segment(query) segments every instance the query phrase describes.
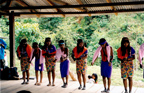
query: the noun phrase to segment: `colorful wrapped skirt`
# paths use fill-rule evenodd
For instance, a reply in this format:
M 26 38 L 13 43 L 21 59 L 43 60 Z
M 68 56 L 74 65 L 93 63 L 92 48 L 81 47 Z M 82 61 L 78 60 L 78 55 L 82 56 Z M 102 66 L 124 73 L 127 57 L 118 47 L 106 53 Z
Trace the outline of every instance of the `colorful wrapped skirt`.
M 126 79 L 129 77 L 133 77 L 134 72 L 133 67 L 134 69 L 133 64 L 133 62 L 131 61 L 125 63 L 121 63 L 121 78 Z
M 46 66 L 46 70 L 49 71 L 55 70 L 56 63 L 52 61 L 56 60 L 55 59 L 54 57 L 45 57 L 45 62 L 46 60 L 45 64 Z
M 101 61 L 101 76 L 109 78 L 111 77 L 112 69 L 112 64 L 110 67 L 108 61 L 104 62 L 105 61 Z
M 82 74 L 86 74 L 87 66 L 87 61 L 82 59 L 81 60 L 77 60 L 76 63 L 76 72 Z
M 30 69 L 30 63 L 28 61 L 28 57 L 21 57 L 21 71 L 25 71 Z
M 69 60 L 65 60 L 65 61 L 60 63 L 60 68 L 61 76 L 62 78 L 67 76 L 68 74 L 69 76 Z

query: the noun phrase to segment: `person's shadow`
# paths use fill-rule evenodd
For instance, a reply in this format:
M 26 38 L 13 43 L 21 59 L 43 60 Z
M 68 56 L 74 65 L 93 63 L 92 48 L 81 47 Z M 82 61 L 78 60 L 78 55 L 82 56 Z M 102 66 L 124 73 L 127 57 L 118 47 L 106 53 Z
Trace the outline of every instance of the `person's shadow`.
M 21 91 L 16 92 L 18 93 L 32 93 L 32 92 L 25 90 L 21 90 Z

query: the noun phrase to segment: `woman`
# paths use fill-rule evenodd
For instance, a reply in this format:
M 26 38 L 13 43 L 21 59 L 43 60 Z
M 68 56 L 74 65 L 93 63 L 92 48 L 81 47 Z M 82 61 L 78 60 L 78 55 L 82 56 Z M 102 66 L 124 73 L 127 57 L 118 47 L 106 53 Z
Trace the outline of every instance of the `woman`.
M 53 78 L 52 86 L 55 86 L 54 82 L 55 80 L 55 67 L 56 63 L 55 65 L 56 59 L 55 61 L 56 50 L 55 46 L 51 44 L 51 37 L 50 39 L 49 37 L 45 39 L 45 41 L 44 45 L 42 49 L 42 53 L 45 58 L 45 62 L 46 68 L 48 75 L 49 84 L 46 86 L 50 86 L 51 84 L 51 71 L 52 73 L 52 80 Z
M 87 62 L 88 51 L 86 47 L 84 47 L 84 43 L 82 39 L 78 39 L 77 41 L 77 45 L 73 50 L 72 57 L 74 60 L 75 61 L 76 59 L 76 70 L 78 79 L 80 86 L 77 88 L 80 89 L 85 90 L 86 88 L 86 76 Z M 82 76 L 84 85 L 83 88 L 82 88 L 81 79 L 81 74 Z
M 21 70 L 23 73 L 23 80 L 24 80 L 22 84 L 29 84 L 29 75 L 30 63 L 30 59 L 32 48 L 31 46 L 27 44 L 27 40 L 26 39 L 22 39 L 19 46 L 18 45 L 17 51 L 17 55 L 18 57 L 21 61 Z M 27 82 L 25 82 L 25 78 L 26 80 L 25 74 L 27 74 Z
M 44 68 L 43 61 L 44 57 L 42 55 L 42 51 L 39 47 L 37 42 L 34 42 L 32 48 L 33 46 L 33 49 L 31 55 L 30 61 L 32 61 L 32 60 L 35 56 L 35 69 L 36 81 L 35 85 L 41 85 L 42 81 Z M 40 83 L 38 83 L 38 71 L 40 71 Z
M 57 61 L 60 61 L 60 67 L 61 77 L 63 81 L 63 86 L 61 87 L 66 88 L 68 84 L 69 67 L 69 62 L 68 55 L 68 51 L 69 53 L 68 48 L 65 47 L 65 44 L 63 40 L 60 40 L 59 43 L 59 47 L 61 48 L 57 49 L 56 56 Z M 66 80 L 64 80 L 65 77 Z
M 135 51 L 130 45 L 129 39 L 127 37 L 123 37 L 121 42 L 121 46 L 117 51 L 118 58 L 121 62 L 121 77 L 122 77 L 125 90 L 125 93 L 128 93 L 127 90 L 127 78 L 129 81 L 129 93 L 130 93 L 131 93 L 132 89 L 132 81 L 133 83 L 132 79 L 134 70 L 133 69 L 133 61 L 131 61 L 135 59 Z
M 103 38 L 101 38 L 99 42 L 100 45 L 97 49 L 94 55 L 93 60 L 91 64 L 93 65 L 97 58 L 98 58 L 98 54 L 101 53 L 102 60 L 101 63 L 101 74 L 103 81 L 104 87 L 104 91 L 101 92 L 110 92 L 111 79 L 112 67 L 113 53 L 112 47 L 110 46 L 109 45 L 105 39 Z M 108 89 L 106 89 L 106 77 L 108 81 Z

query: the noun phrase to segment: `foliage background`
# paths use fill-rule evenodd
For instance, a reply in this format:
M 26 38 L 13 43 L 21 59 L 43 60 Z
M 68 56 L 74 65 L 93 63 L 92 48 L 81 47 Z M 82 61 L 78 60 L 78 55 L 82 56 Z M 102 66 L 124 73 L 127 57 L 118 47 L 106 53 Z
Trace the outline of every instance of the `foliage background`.
M 93 56 L 94 53 L 98 46 L 98 42 L 100 38 L 105 38 L 109 44 L 113 47 L 114 55 L 113 65 L 116 67 L 119 67 L 119 63 L 120 63 L 117 58 L 117 54 L 116 50 L 120 47 L 122 37 L 126 36 L 130 38 L 131 45 L 136 51 L 136 55 L 140 44 L 144 43 L 144 36 L 143 32 L 144 26 L 144 16 L 143 12 L 138 14 L 119 14 L 118 16 L 112 15 L 104 15 L 88 17 L 69 17 L 61 18 L 63 17 L 51 18 L 32 18 L 18 19 L 20 18 L 15 19 L 15 37 L 16 47 L 14 48 L 17 48 L 21 39 L 25 38 L 27 39 L 29 44 L 32 45 L 32 42 L 37 42 L 40 44 L 40 48 L 44 43 L 43 43 L 46 37 L 50 37 L 52 38 L 52 42 L 58 49 L 58 44 L 57 44 L 60 39 L 66 40 L 66 44 L 69 49 L 71 54 L 72 49 L 76 46 L 76 40 L 79 38 L 83 39 L 86 42 L 89 54 L 88 60 L 88 64 L 90 64 L 92 60 Z M 9 35 L 9 26 L 7 25 L 8 21 L 8 19 L 3 17 L 0 20 L 0 36 L 4 36 L 8 37 Z M 98 66 L 100 63 L 100 58 L 99 58 L 96 63 Z M 6 41 L 8 45 L 8 50 L 9 48 L 9 40 L 7 39 Z M 137 59 L 134 61 L 137 68 L 137 62 L 138 64 Z
M 130 39 L 131 45 L 136 51 L 136 58 L 134 61 L 134 66 L 137 71 L 135 71 L 134 80 L 134 86 L 139 87 L 143 87 L 144 85 L 144 81 L 142 77 L 142 69 L 139 69 L 139 63 L 137 59 L 138 51 L 139 47 L 143 42 L 144 44 L 144 35 L 143 31 L 144 27 L 144 13 L 139 13 L 137 14 L 118 14 L 118 16 L 114 15 L 104 15 L 88 17 L 72 17 L 58 18 L 60 17 L 54 18 L 30 18 L 18 19 L 20 18 L 15 19 L 15 41 L 16 45 L 15 49 L 17 49 L 21 39 L 25 38 L 28 40 L 28 44 L 32 45 L 33 42 L 38 42 L 41 48 L 44 43 L 45 38 L 47 37 L 51 37 L 52 38 L 52 42 L 58 49 L 58 41 L 61 39 L 66 40 L 66 44 L 69 49 L 70 55 L 72 51 L 72 50 L 76 45 L 76 40 L 80 38 L 84 40 L 84 41 L 87 45 L 88 51 L 88 66 L 91 62 L 95 51 L 99 45 L 98 44 L 100 38 L 105 38 L 110 45 L 112 46 L 114 54 L 113 66 L 112 85 L 123 85 L 120 76 L 120 63 L 117 58 L 117 50 L 120 46 L 122 37 L 126 36 Z M 0 17 L 0 36 L 6 37 L 8 38 L 9 36 L 9 25 L 7 25 L 9 21 L 7 18 L 2 17 L 1 19 Z M 87 72 L 88 74 L 97 73 L 99 78 L 100 77 L 100 63 L 101 58 L 99 57 L 97 61 L 96 59 L 95 65 L 97 66 L 89 66 Z M 8 45 L 7 50 L 6 49 L 7 53 L 8 59 L 9 57 L 9 39 L 5 39 L 4 39 Z M 16 67 L 18 67 L 18 71 L 21 75 L 19 60 L 17 58 L 16 61 Z M 75 64 L 70 64 L 70 68 L 74 73 L 76 76 L 75 69 Z M 59 67 L 58 65 L 56 70 L 57 76 L 56 74 L 57 78 L 60 78 Z M 30 70 L 30 75 L 34 76 L 34 69 Z M 47 77 L 46 72 L 45 70 L 44 72 L 44 76 Z M 102 83 L 101 77 L 99 79 L 99 83 Z M 56 64 L 59 65 L 59 63 Z

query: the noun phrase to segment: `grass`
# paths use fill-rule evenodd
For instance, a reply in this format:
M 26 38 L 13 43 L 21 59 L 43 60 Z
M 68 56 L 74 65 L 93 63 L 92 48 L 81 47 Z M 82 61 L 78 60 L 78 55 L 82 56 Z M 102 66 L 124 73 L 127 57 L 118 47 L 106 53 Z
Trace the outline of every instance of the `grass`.
M 123 82 L 121 78 L 121 72 L 120 68 L 113 68 L 112 73 L 111 81 L 111 85 L 116 86 L 123 86 Z M 138 69 L 137 71 L 134 71 L 133 84 L 134 87 L 143 87 L 144 85 L 144 80 L 142 74 L 143 76 L 143 72 L 142 69 Z M 102 79 L 100 73 L 100 66 L 88 66 L 87 71 L 87 76 L 90 75 L 92 75 L 92 73 L 97 73 L 98 77 L 98 84 L 102 84 Z M 58 61 L 56 64 L 56 78 L 61 78 L 60 73 L 60 64 Z M 75 76 L 77 79 L 76 72 L 76 64 L 74 63 L 70 63 L 70 67 L 71 73 L 72 71 Z M 20 62 L 17 58 L 16 56 L 15 68 L 16 67 L 18 68 L 18 72 L 21 77 L 22 75 L 20 66 Z M 35 73 L 34 66 L 31 66 L 30 73 L 30 77 L 35 77 Z M 45 69 L 44 72 L 44 77 L 47 77 L 47 73 Z M 9 58 L 9 51 L 5 50 L 7 51 L 7 57 Z M 8 60 L 9 63 L 9 59 Z

